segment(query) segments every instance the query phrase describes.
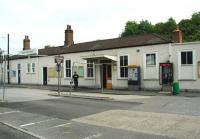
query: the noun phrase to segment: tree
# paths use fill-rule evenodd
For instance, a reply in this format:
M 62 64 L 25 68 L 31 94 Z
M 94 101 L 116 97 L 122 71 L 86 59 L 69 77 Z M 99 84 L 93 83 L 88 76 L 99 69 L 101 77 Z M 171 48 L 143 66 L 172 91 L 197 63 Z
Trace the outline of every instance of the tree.
M 187 19 L 184 19 L 179 22 L 179 26 L 185 37 L 184 38 L 185 41 L 192 41 L 192 38 L 191 37 L 194 31 L 192 25 L 191 20 Z
M 132 21 L 128 21 L 126 24 L 125 29 L 122 33 L 123 38 L 124 36 L 137 35 L 139 34 L 139 27 L 137 23 L 138 22 Z
M 147 20 L 143 20 L 138 24 L 137 22 L 133 21 L 129 21 L 126 23 L 125 30 L 123 31 L 121 36 L 124 37 L 124 36 L 137 35 L 145 33 L 152 33 L 153 31 L 153 25 Z
M 121 35 L 122 37 L 132 35 L 137 35 L 147 33 L 155 33 L 160 35 L 166 38 L 171 39 L 172 37 L 172 33 L 176 28 L 177 25 L 175 20 L 173 18 L 169 18 L 166 22 L 161 22 L 154 25 L 153 25 L 147 20 L 143 20 L 138 23 L 135 21 L 128 21 L 125 26 L 125 28 Z M 200 41 L 200 12 L 195 12 L 197 13 L 193 13 L 191 19 L 182 19 L 178 24 L 183 33 L 185 42 L 190 41 Z
M 153 33 L 154 31 L 154 26 L 147 20 L 143 20 L 139 22 L 141 23 L 138 25 L 139 32 L 140 34 L 145 33 Z
M 179 22 L 180 29 L 181 29 L 185 37 L 184 39 L 186 39 L 184 40 L 188 42 L 193 41 L 199 41 L 200 39 L 199 35 L 200 31 L 200 12 L 199 12 L 192 14 L 192 15 L 191 19 L 184 19 Z
M 172 33 L 176 28 L 176 23 L 174 19 L 173 18 L 169 18 L 167 22 L 163 23 L 162 22 L 155 25 L 154 29 L 155 33 L 156 33 L 169 39 L 172 38 Z
M 147 33 L 156 33 L 164 36 L 165 37 L 170 38 L 171 36 L 172 31 L 175 30 L 176 26 L 176 23 L 174 19 L 173 18 L 169 18 L 167 22 L 163 23 L 159 23 L 155 25 L 153 25 L 147 20 L 143 20 L 139 22 L 141 23 L 137 24 L 137 22 L 133 21 L 128 21 L 126 24 L 125 29 L 122 33 L 122 37 L 132 35 L 137 35 Z

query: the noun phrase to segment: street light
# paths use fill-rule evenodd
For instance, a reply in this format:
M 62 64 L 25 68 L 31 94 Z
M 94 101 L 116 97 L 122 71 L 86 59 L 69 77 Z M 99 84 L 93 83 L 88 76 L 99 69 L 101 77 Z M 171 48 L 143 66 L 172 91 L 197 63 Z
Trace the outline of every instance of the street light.
M 6 59 L 4 53 L 3 55 L 4 51 L 0 48 L 0 57 L 1 61 L 0 59 L 1 64 L 0 62 L 1 66 L 1 82 L 3 90 L 2 98 L 2 102 L 5 102 L 5 83 L 6 69 Z
M 1 71 L 1 80 L 3 91 L 2 98 L 2 102 L 5 102 L 5 86 L 6 72 L 6 60 L 9 60 L 9 34 L 8 35 L 8 53 L 6 56 L 5 54 L 5 50 L 4 52 L 2 48 L 0 48 L 0 57 Z M 7 66 L 8 84 L 9 82 L 9 64 Z M 5 36 L 1 36 L 0 38 L 3 38 L 1 39 L 7 38 Z M 7 62 L 9 63 L 9 61 Z

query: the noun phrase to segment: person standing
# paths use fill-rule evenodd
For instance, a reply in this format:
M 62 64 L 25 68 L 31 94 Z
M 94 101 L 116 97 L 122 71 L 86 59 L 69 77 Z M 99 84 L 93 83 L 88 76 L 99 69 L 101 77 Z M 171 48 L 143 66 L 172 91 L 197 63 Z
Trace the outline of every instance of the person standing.
M 74 84 L 74 89 L 77 89 L 78 87 L 78 80 L 79 76 L 75 71 L 73 76 Z

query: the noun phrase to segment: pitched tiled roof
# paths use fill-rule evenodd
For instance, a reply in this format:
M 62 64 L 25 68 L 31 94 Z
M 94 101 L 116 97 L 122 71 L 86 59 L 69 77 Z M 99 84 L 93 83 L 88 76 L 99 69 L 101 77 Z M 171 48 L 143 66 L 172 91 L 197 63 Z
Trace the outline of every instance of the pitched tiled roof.
M 23 59 L 30 58 L 43 57 L 39 55 L 13 55 L 9 57 L 9 61 L 10 60 Z
M 154 34 L 144 34 L 142 35 L 132 36 L 117 38 L 112 39 L 100 40 L 89 42 L 74 44 L 69 47 L 63 46 L 46 48 L 42 49 L 39 49 L 38 52 L 39 55 L 55 55 L 62 54 L 73 53 L 89 51 L 94 51 L 110 49 L 122 48 L 129 47 L 145 46 L 159 44 L 164 44 L 172 42 L 158 35 Z

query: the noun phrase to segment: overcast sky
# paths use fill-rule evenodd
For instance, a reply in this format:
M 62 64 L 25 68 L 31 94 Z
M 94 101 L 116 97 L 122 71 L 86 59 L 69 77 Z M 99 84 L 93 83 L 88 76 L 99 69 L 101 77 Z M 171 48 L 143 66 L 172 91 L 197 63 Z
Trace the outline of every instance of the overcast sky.
M 74 42 L 77 43 L 103 39 L 116 38 L 123 30 L 127 21 L 136 21 L 147 20 L 154 24 L 158 22 L 164 22 L 168 20 L 168 18 L 173 17 L 178 22 L 182 19 L 189 19 L 194 12 L 200 11 L 200 0 L 0 0 L 0 46 L 2 49 L 7 50 L 7 39 L 3 37 L 10 33 L 10 50 L 12 54 L 22 50 L 24 36 L 28 35 L 31 41 L 31 48 L 42 48 L 46 45 L 52 45 L 59 46 L 64 44 L 64 31 L 67 25 L 71 25 L 74 32 Z

